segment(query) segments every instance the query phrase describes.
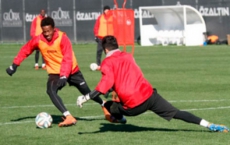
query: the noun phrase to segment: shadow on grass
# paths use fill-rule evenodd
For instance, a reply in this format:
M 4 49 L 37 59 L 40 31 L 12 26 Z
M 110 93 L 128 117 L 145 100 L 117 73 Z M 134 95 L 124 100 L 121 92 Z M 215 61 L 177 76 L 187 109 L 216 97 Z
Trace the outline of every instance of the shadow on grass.
M 64 116 L 60 115 L 51 115 L 53 119 L 53 124 L 58 124 L 63 121 L 62 117 Z M 24 120 L 33 119 L 35 120 L 36 116 L 25 116 L 27 117 L 23 117 L 15 119 L 10 120 L 10 121 L 15 122 L 19 122 Z M 79 121 L 80 120 L 85 121 L 89 121 L 100 120 L 104 120 L 104 118 L 82 118 L 74 117 Z
M 97 133 L 112 132 L 110 131 L 115 132 L 133 132 L 150 131 L 155 131 L 172 132 L 176 132 L 180 131 L 187 132 L 209 132 L 208 130 L 206 131 L 202 130 L 198 130 L 182 129 L 178 129 L 162 128 L 145 127 L 142 127 L 129 124 L 116 124 L 105 123 L 101 124 L 102 126 L 98 131 L 90 132 L 79 132 L 78 134 L 82 135 L 85 134 L 93 134 Z
M 180 131 L 187 132 L 211 132 L 209 131 L 200 130 L 182 129 L 177 129 L 163 128 L 145 127 L 137 126 L 130 124 L 115 124 L 111 123 L 107 122 L 109 123 L 101 123 L 102 127 L 97 131 L 91 132 L 79 132 L 78 134 L 82 135 L 85 134 L 93 134 L 98 133 L 111 132 L 132 132 L 149 131 L 157 131 L 172 132 L 176 132 Z M 53 119 L 53 124 L 58 124 L 63 121 L 62 118 L 64 116 L 60 115 L 51 115 Z M 10 120 L 13 122 L 19 122 L 25 120 L 31 119 L 35 120 L 36 116 L 26 116 L 28 117 L 24 117 Z M 75 117 L 77 120 L 88 121 L 100 120 L 104 120 L 104 118 L 81 118 Z

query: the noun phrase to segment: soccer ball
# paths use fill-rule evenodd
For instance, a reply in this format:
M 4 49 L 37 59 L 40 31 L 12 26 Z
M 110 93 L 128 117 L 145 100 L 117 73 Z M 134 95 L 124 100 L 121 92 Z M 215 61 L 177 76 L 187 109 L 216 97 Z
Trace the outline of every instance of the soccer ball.
M 93 71 L 97 70 L 98 66 L 96 63 L 91 63 L 90 65 L 90 69 Z
M 38 114 L 35 119 L 36 126 L 43 129 L 44 128 L 49 128 L 52 124 L 53 119 L 52 119 L 51 115 L 45 112 L 42 112 Z

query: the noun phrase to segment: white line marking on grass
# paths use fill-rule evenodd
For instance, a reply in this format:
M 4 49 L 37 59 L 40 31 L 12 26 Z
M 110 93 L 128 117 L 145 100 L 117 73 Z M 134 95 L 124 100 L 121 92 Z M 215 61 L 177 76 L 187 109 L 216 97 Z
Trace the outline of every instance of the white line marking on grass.
M 35 105 L 33 106 L 10 106 L 8 107 L 4 106 L 6 107 L 1 107 L 1 109 L 9 109 L 22 108 L 33 108 L 42 107 L 40 108 L 45 107 L 52 107 L 55 105 Z M 70 106 L 70 104 L 66 104 L 66 106 Z M 73 105 L 73 104 L 72 103 L 72 105 Z
M 176 100 L 168 101 L 172 103 L 188 102 L 218 102 L 229 101 L 230 99 L 219 99 L 217 100 Z M 23 108 L 33 108 L 42 107 L 40 108 L 47 107 L 54 107 L 54 105 L 52 104 L 50 105 L 41 105 L 25 106 L 10 106 L 0 107 L 2 109 L 8 109 Z M 87 105 L 97 105 L 97 103 L 88 103 L 84 104 L 84 106 Z M 76 106 L 76 104 L 65 104 L 65 106 Z
M 22 124 L 34 122 L 35 121 L 19 121 L 21 122 L 17 121 L 19 122 L 10 122 L 0 123 L 0 126 L 5 125 L 9 125 L 18 124 Z
M 209 110 L 216 110 L 225 109 L 229 109 L 230 107 L 230 106 L 223 106 L 221 107 L 216 107 L 206 108 L 202 108 L 186 109 L 179 109 L 181 110 L 190 111 L 194 111 Z M 35 122 L 33 121 L 21 121 L 19 122 L 10 122 L 0 123 L 0 126 L 7 125 L 22 124 Z M 78 117 L 81 119 L 93 119 L 104 118 L 104 115 L 99 115 L 97 116 L 92 116 Z M 152 114 L 153 112 L 147 112 L 143 114 L 150 114 L 150 113 Z
M 230 99 L 220 99 L 216 100 L 176 100 L 175 101 L 173 100 L 168 102 L 174 103 L 187 102 L 218 102 L 225 101 L 229 101 Z
M 198 109 L 200 108 L 190 109 L 184 109 L 184 111 L 194 111 L 205 110 L 209 110 L 222 109 L 229 109 L 230 107 L 230 106 L 225 106 L 221 107 L 217 107 L 207 108 L 202 108 Z M 180 110 L 182 110 L 181 108 Z
M 54 107 L 54 105 L 52 104 L 50 105 L 40 105 L 26 106 L 12 106 L 6 107 L 8 106 L 2 107 L 0 107 L 2 109 L 8 109 L 21 108 L 33 108 L 42 107 L 40 108 L 47 107 Z M 78 106 L 75 104 L 65 104 L 65 106 Z M 84 105 L 90 105 L 95 104 L 97 103 L 89 103 L 87 104 Z

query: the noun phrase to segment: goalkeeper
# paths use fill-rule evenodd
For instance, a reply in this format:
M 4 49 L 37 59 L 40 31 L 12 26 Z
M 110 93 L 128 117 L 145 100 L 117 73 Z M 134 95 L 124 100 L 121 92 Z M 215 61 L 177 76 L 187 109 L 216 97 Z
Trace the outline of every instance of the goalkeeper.
M 213 124 L 188 112 L 179 110 L 173 106 L 166 100 L 158 94 L 157 90 L 151 86 L 151 85 L 144 77 L 140 67 L 136 64 L 134 59 L 131 54 L 125 52 L 121 52 L 118 48 L 118 44 L 116 38 L 113 36 L 107 36 L 102 39 L 102 44 L 106 57 L 103 61 L 101 67 L 102 78 L 99 83 L 96 87 L 94 91 L 84 96 L 79 96 L 77 100 L 77 105 L 81 107 L 83 103 L 90 99 L 98 98 L 99 94 L 104 94 L 112 87 L 117 94 L 121 102 L 109 101 L 105 102 L 103 108 L 105 115 L 106 119 L 114 123 L 126 123 L 126 120 L 124 116 L 135 116 L 150 110 L 166 120 L 170 121 L 172 118 L 182 120 L 186 122 L 196 124 L 207 128 L 211 131 L 220 132 L 228 132 L 230 129 L 223 125 Z

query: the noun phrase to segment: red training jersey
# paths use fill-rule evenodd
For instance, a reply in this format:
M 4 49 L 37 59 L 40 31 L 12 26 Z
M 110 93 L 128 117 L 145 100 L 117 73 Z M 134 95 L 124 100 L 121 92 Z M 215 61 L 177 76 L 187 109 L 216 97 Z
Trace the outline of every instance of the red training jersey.
M 133 108 L 141 104 L 147 100 L 152 94 L 153 93 L 153 89 L 150 83 L 145 79 L 141 70 L 137 64 L 136 63 L 132 55 L 128 53 L 124 52 L 122 52 L 118 49 L 109 52 L 106 57 L 103 61 L 101 65 L 101 69 L 102 77 L 95 89 L 96 90 L 104 94 L 111 88 L 113 87 L 114 90 L 117 94 L 125 109 L 132 108 Z
M 45 61 L 48 74 L 60 74 L 60 76 L 64 76 L 68 77 L 69 75 L 74 73 L 78 71 L 79 69 L 77 61 L 74 52 L 73 52 L 71 43 L 69 39 L 66 34 L 56 29 L 55 28 L 54 33 L 54 34 L 51 41 L 47 41 L 43 35 L 44 34 L 41 34 L 33 38 L 29 41 L 23 46 L 22 47 L 17 55 L 12 62 L 19 66 L 21 62 L 26 58 L 37 48 L 39 49 Z

